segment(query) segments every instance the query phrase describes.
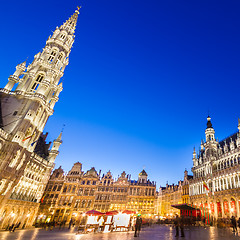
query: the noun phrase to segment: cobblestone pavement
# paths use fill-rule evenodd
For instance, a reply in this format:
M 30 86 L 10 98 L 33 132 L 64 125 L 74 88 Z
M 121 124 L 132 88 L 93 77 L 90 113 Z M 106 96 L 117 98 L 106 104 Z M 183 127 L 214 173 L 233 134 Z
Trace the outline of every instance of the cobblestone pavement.
M 22 230 L 17 230 L 16 232 L 10 233 L 6 231 L 4 232 L 0 232 L 0 240 L 63 240 L 131 240 L 135 239 L 142 240 L 168 240 L 174 239 L 179 240 L 183 239 L 188 240 L 231 240 L 240 239 L 240 230 L 239 232 L 239 236 L 232 233 L 230 229 L 219 229 L 215 227 L 207 227 L 206 229 L 202 227 L 195 227 L 185 228 L 185 237 L 175 237 L 175 229 L 170 226 L 160 225 L 162 226 L 156 226 L 143 228 L 141 232 L 140 237 L 134 238 L 133 232 L 110 233 L 84 234 L 76 234 L 76 229 L 66 230 L 60 230 L 56 229 L 51 231 L 47 231 L 42 229 Z

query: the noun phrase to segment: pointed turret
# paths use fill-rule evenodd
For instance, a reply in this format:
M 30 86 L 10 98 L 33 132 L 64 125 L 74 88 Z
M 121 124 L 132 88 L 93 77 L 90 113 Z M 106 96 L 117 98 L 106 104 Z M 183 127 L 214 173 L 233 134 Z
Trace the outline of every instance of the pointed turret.
M 216 141 L 215 138 L 215 132 L 212 126 L 211 119 L 209 115 L 207 118 L 207 127 L 205 131 L 206 141 L 207 142 L 211 142 Z
M 192 158 L 193 162 L 193 165 L 196 166 L 197 160 L 196 155 L 196 151 L 194 146 L 193 153 L 193 160 Z
M 59 153 L 59 148 L 62 143 L 62 130 L 61 132 L 58 137 L 58 138 L 53 141 L 53 145 L 50 151 L 49 152 L 49 161 L 53 163 L 58 155 Z
M 193 153 L 193 159 L 197 158 L 196 157 L 196 153 L 195 148 L 194 146 Z
M 204 142 L 205 141 L 201 140 L 201 151 L 205 150 L 204 149 Z

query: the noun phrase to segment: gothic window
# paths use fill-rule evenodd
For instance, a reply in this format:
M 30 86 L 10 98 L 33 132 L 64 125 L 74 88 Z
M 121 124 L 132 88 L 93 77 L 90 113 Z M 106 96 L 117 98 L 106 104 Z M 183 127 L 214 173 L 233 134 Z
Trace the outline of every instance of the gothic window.
M 67 41 L 67 44 L 70 45 L 71 41 L 71 37 L 69 37 Z
M 66 192 L 71 192 L 72 185 L 71 187 L 71 184 L 68 188 L 68 191 Z
M 9 165 L 9 167 L 14 167 L 16 164 L 20 156 L 20 150 L 18 150 L 15 156 L 12 160 Z
M 25 160 L 25 153 L 24 153 L 21 161 L 17 167 L 16 170 L 19 170 L 23 164 Z
M 38 74 L 34 83 L 35 84 L 33 84 L 31 89 L 35 91 L 36 91 L 39 85 L 42 81 L 44 77 L 44 75 L 42 74 Z
M 60 53 L 57 58 L 57 61 L 56 65 L 58 66 L 61 62 L 63 58 L 63 53 Z
M 62 187 L 62 185 L 59 185 L 57 191 L 60 191 Z
M 49 56 L 48 60 L 51 64 L 54 59 L 56 55 L 57 51 L 56 50 L 52 50 L 51 54 Z
M 65 34 L 61 34 L 60 38 L 63 40 L 65 39 L 66 35 Z
M 83 194 L 83 188 L 79 188 L 78 192 L 78 196 L 82 196 Z
M 74 208 L 78 208 L 80 204 L 80 200 L 78 198 L 75 203 L 75 204 Z
M 5 185 L 6 181 L 7 180 L 3 179 L 0 181 L 0 193 L 1 193 Z
M 86 207 L 89 208 L 91 207 L 91 202 L 93 201 L 89 200 Z
M 86 207 L 85 206 L 86 200 L 82 200 L 81 207 L 82 208 Z
M 63 193 L 66 193 L 67 189 L 67 186 L 65 186 L 63 190 Z

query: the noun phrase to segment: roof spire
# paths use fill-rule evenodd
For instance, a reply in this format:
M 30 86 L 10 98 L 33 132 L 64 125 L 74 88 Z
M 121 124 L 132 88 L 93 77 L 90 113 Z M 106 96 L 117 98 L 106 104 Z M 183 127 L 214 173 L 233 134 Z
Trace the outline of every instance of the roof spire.
M 73 15 L 64 23 L 62 24 L 64 25 L 61 25 L 60 29 L 65 29 L 65 30 L 70 32 L 72 35 L 75 31 L 78 18 L 79 11 L 81 7 L 82 6 L 78 6 Z

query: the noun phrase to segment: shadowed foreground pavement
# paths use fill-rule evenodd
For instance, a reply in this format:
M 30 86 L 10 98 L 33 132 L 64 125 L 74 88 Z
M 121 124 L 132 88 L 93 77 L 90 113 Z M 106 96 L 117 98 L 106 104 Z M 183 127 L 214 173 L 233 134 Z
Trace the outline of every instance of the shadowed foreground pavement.
M 66 230 L 60 230 L 56 229 L 51 231 L 47 231 L 42 229 L 22 230 L 18 230 L 14 233 L 4 232 L 0 232 L 0 240 L 57 240 L 131 240 L 135 239 L 142 240 L 153 240 L 157 239 L 162 240 L 176 239 L 197 240 L 231 240 L 240 239 L 240 232 L 238 236 L 233 234 L 230 229 L 219 229 L 215 227 L 208 227 L 205 229 L 202 227 L 195 227 L 185 228 L 185 237 L 175 237 L 175 229 L 170 226 L 160 225 L 161 226 L 155 225 L 157 226 L 143 228 L 141 232 L 140 237 L 134 237 L 132 232 L 113 233 L 81 234 L 76 234 L 76 229 Z

